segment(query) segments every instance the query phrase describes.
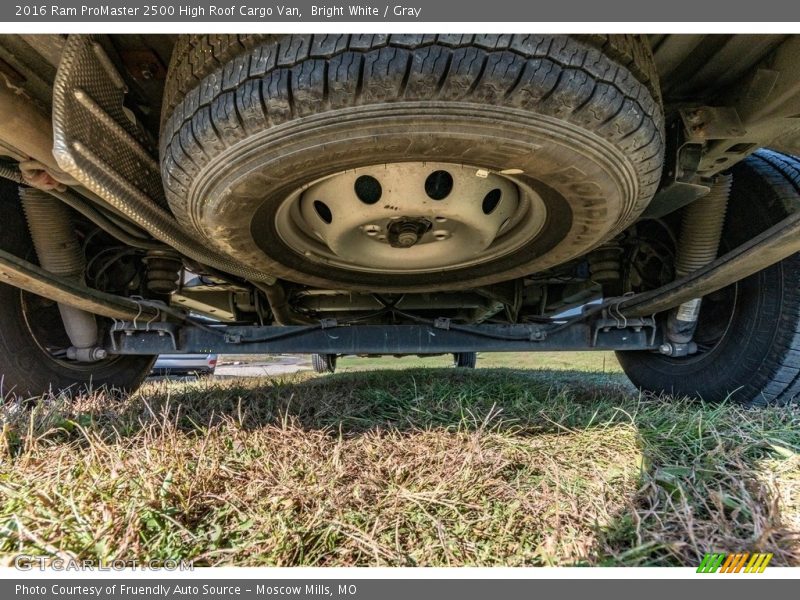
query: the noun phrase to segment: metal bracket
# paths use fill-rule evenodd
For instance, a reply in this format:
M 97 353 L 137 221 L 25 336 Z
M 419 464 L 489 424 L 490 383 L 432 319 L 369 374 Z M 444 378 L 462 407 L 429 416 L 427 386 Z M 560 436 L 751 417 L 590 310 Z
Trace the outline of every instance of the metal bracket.
M 603 311 L 603 316 L 592 323 L 592 347 L 598 346 L 600 335 L 603 333 L 608 333 L 614 330 L 630 329 L 636 333 L 640 332 L 644 329 L 650 329 L 651 333 L 648 335 L 649 345 L 654 345 L 657 331 L 657 326 L 655 317 L 627 317 L 620 312 L 619 305 L 616 304 Z
M 547 337 L 547 333 L 543 328 L 535 327 L 531 327 L 529 338 L 530 341 L 537 342 L 541 342 L 545 341 Z
M 450 330 L 451 320 L 448 318 L 440 317 L 435 319 L 433 326 L 438 329 L 446 330 Z
M 319 321 L 322 329 L 328 329 L 338 327 L 339 325 L 338 321 L 334 318 L 324 318 Z
M 696 175 L 703 155 L 703 142 L 689 141 L 684 127 L 680 119 L 674 119 L 669 124 L 666 130 L 666 145 L 664 170 L 660 187 L 654 197 L 648 205 L 642 216 L 649 218 L 660 218 L 683 207 L 708 193 L 710 188 L 702 183 Z
M 116 354 L 120 354 L 123 346 L 122 338 L 127 337 L 133 339 L 135 333 L 139 335 L 144 334 L 161 338 L 168 338 L 170 341 L 170 349 L 177 352 L 179 347 L 178 336 L 181 329 L 180 324 L 158 321 L 153 321 L 141 323 L 134 321 L 115 321 L 112 326 L 109 332 L 112 352 Z M 138 336 L 137 338 L 141 344 L 147 344 L 147 339 Z
M 687 140 L 692 141 L 703 141 L 717 139 L 737 138 L 745 135 L 746 130 L 735 108 L 731 107 L 713 107 L 706 106 L 690 109 L 684 109 L 679 112 L 687 132 Z

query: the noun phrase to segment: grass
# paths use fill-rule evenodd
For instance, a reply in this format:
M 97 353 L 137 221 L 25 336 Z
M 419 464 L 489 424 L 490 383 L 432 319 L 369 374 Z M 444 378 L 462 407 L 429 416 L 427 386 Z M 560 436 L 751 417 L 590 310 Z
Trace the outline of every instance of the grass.
M 479 353 L 478 366 L 482 369 L 492 368 L 541 369 L 546 366 L 549 370 L 566 370 L 608 373 L 623 373 L 616 359 L 613 352 L 553 352 L 527 353 L 504 352 L 502 353 Z M 346 372 L 385 369 L 436 368 L 448 368 L 454 363 L 451 354 L 426 357 L 411 356 L 399 357 L 390 356 L 380 357 L 363 357 L 348 356 L 340 358 L 337 363 L 337 372 Z
M 500 357 L 482 356 L 474 373 L 435 367 L 437 359 L 403 359 L 429 368 L 387 369 L 389 360 L 343 359 L 344 372 L 322 378 L 307 373 L 276 379 L 149 383 L 137 394 L 119 401 L 100 393 L 79 398 L 45 397 L 26 410 L 11 401 L 1 407 L 0 470 L 0 564 L 21 552 L 108 560 L 186 558 L 198 564 L 347 566 L 354 565 L 697 565 L 704 552 L 773 551 L 772 565 L 800 565 L 800 412 L 797 407 L 751 411 L 728 405 L 710 406 L 686 399 L 649 398 L 635 392 L 608 355 L 572 355 L 572 370 L 562 355 L 526 359 L 551 368 L 525 371 L 521 356 L 505 356 L 507 368 L 499 368 Z M 368 363 L 381 369 L 361 372 Z

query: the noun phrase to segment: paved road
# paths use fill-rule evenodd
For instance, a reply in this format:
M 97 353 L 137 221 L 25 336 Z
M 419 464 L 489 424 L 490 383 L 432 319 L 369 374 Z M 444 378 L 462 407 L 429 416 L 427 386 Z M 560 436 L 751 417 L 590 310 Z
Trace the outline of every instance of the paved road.
M 268 362 L 258 362 L 234 364 L 226 364 L 224 357 L 215 370 L 215 377 L 219 378 L 236 377 L 261 377 L 295 373 L 301 371 L 311 370 L 311 366 L 310 357 L 305 355 L 281 355 Z

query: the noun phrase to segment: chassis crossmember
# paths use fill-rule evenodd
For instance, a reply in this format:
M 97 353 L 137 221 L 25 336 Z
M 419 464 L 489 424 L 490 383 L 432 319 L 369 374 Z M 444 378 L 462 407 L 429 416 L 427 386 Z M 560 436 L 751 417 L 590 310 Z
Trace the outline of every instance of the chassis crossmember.
M 313 326 L 228 326 L 223 328 L 156 322 L 116 322 L 112 330 L 109 353 L 149 355 L 163 353 L 237 353 L 406 354 L 436 354 L 458 352 L 613 350 L 657 350 L 661 341 L 653 318 L 620 319 L 599 317 L 593 320 L 557 325 L 524 324 L 463 326 L 441 319 L 432 324 L 388 325 L 340 325 L 332 321 Z

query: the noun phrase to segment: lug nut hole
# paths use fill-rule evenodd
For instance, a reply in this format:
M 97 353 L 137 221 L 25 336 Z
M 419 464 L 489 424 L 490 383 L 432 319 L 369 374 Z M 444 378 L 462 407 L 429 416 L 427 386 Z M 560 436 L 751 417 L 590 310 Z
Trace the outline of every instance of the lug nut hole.
M 502 193 L 500 189 L 496 188 L 487 193 L 483 200 L 482 205 L 482 210 L 485 215 L 491 214 L 497 207 L 501 199 Z
M 449 172 L 442 170 L 433 171 L 426 179 L 425 184 L 425 192 L 432 200 L 442 200 L 448 196 L 451 192 L 453 187 L 453 177 Z
M 380 226 L 376 225 L 372 224 L 374 225 L 367 225 L 363 227 L 364 232 L 369 236 L 376 236 L 380 231 Z
M 332 224 L 333 216 L 331 211 L 327 204 L 320 200 L 315 200 L 313 204 L 315 211 L 321 220 L 327 224 Z
M 374 177 L 367 175 L 362 175 L 356 179 L 354 186 L 354 190 L 357 197 L 364 203 L 370 205 L 377 203 L 380 199 L 382 195 L 382 187 L 379 181 Z

